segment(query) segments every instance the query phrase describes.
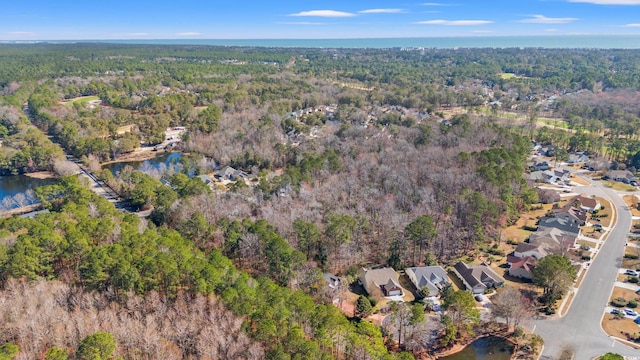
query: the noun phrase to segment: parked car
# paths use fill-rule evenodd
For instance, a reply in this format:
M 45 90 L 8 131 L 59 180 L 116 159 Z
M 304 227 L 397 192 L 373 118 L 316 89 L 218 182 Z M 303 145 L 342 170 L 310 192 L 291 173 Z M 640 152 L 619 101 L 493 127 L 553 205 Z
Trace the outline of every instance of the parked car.
M 613 309 L 611 312 L 611 314 L 616 315 L 620 314 L 620 310 L 616 309 Z
M 627 275 L 634 276 L 638 276 L 638 272 L 635 271 L 630 269 L 627 269 L 624 274 Z
M 640 316 L 639 317 L 635 317 L 637 318 L 634 320 L 635 323 L 640 325 Z
M 476 295 L 475 298 L 476 301 L 481 302 L 483 301 L 483 299 L 482 295 Z
M 625 309 L 624 311 L 626 315 L 633 316 L 638 316 L 637 312 L 636 312 L 633 310 L 629 309 Z

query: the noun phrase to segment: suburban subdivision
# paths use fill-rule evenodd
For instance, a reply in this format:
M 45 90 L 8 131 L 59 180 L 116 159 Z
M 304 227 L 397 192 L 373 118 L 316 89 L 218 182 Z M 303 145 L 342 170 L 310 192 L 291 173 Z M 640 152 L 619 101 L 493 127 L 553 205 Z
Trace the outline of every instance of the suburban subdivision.
M 494 353 L 497 359 L 631 359 L 640 356 L 640 171 L 640 51 L 620 49 L 474 48 L 379 48 L 264 47 L 175 44 L 49 43 L 0 45 L 0 359 L 448 359 Z

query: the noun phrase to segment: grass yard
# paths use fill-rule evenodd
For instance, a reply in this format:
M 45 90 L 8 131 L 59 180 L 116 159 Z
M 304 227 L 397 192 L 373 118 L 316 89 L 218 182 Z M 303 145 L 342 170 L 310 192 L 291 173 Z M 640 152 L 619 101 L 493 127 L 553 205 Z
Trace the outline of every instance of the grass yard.
M 632 215 L 633 216 L 640 216 L 640 210 L 637 209 L 637 206 L 640 201 L 636 195 L 629 194 L 631 195 L 627 195 L 623 196 L 623 199 L 626 205 L 631 209 Z
M 604 226 L 609 227 L 612 221 L 613 212 L 612 209 L 612 204 L 606 199 L 598 197 L 596 197 L 596 198 L 604 208 L 605 209 L 600 209 L 598 212 L 599 215 L 604 215 L 604 214 L 608 215 L 605 217 L 601 217 L 600 219 L 600 223 Z
M 640 332 L 640 325 L 634 323 L 634 321 L 629 318 L 620 318 L 615 315 L 611 314 L 605 314 L 602 323 L 602 327 L 607 334 L 613 336 L 627 340 L 627 334 L 632 334 Z M 638 345 L 634 345 L 635 348 L 639 348 Z
M 633 259 L 623 258 L 622 261 L 622 268 L 631 269 L 639 269 L 640 267 L 640 259 Z M 635 248 L 632 248 L 632 250 L 626 250 L 627 253 L 634 254 L 635 256 L 635 252 L 637 252 Z
M 601 180 L 604 184 L 604 185 L 617 191 L 622 191 L 633 192 L 637 190 L 637 188 L 631 185 L 620 182 L 607 180 Z
M 640 326 L 629 318 L 619 318 L 618 316 L 611 314 L 606 314 L 603 318 L 602 325 L 603 328 L 607 334 L 624 339 L 628 339 L 626 334 L 640 333 Z M 619 297 L 621 297 L 627 300 L 633 300 L 640 301 L 640 296 L 633 291 L 615 286 L 610 300 Z
M 610 300 L 610 301 L 614 299 L 615 298 L 621 297 L 628 301 L 629 300 L 633 300 L 640 301 L 640 295 L 635 293 L 633 290 L 631 290 L 615 286 L 613 290 Z
M 574 182 L 579 185 L 586 186 L 590 185 L 590 182 L 578 176 L 575 176 L 571 178 L 571 181 Z
M 128 125 L 125 125 L 121 126 L 116 129 L 116 134 L 121 135 L 125 133 L 133 131 L 132 130 L 134 125 L 132 124 Z
M 84 104 L 88 102 L 93 101 L 100 100 L 98 96 L 82 96 L 84 97 L 79 97 L 62 102 L 60 103 L 66 106 L 73 106 L 75 103 Z
M 522 242 L 533 232 L 523 229 L 523 226 L 536 226 L 537 218 L 544 216 L 547 212 L 553 208 L 553 204 L 541 204 L 541 208 L 539 209 L 528 211 L 522 214 L 515 224 L 502 230 L 501 237 L 503 241 L 511 240 L 517 242 Z M 561 201 L 560 206 L 563 205 Z
M 597 243 L 586 240 L 583 240 L 581 239 L 577 241 L 577 244 L 581 245 L 585 245 L 588 246 L 593 249 L 594 248 L 596 248 L 597 244 Z M 595 232 L 595 234 L 599 234 L 601 233 Z M 588 236 L 590 235 L 586 235 L 584 236 Z M 593 237 L 595 237 L 594 235 Z

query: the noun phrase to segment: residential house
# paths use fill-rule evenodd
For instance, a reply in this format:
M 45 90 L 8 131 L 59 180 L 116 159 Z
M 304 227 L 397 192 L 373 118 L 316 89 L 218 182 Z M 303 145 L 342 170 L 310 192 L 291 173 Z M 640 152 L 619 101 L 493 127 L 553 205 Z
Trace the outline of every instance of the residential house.
M 569 232 L 553 227 L 540 229 L 529 236 L 529 244 L 536 245 L 546 244 L 546 250 L 555 253 L 565 253 L 570 248 L 575 246 L 578 236 L 578 232 Z
M 585 164 L 589 161 L 589 157 L 583 153 L 571 153 L 567 162 L 568 164 L 575 165 Z
M 221 181 L 227 180 L 232 181 L 236 181 L 240 179 L 246 180 L 248 178 L 248 174 L 240 170 L 237 170 L 229 166 L 225 166 L 214 174 L 214 177 Z
M 621 182 L 632 185 L 637 186 L 638 182 L 638 180 L 630 171 L 626 170 L 611 170 L 607 173 L 606 177 L 614 180 L 615 181 Z
M 392 268 L 384 267 L 385 268 L 371 269 L 360 268 L 359 280 L 370 295 L 373 295 L 380 291 L 384 297 L 400 296 L 404 296 L 404 292 L 403 289 L 399 283 L 399 277 L 396 271 Z
M 585 211 L 591 213 L 601 208 L 600 202 L 596 199 L 588 196 L 584 194 L 581 194 L 571 199 L 568 203 L 571 206 L 579 207 L 580 209 Z
M 461 261 L 454 265 L 454 271 L 456 274 L 462 281 L 466 288 L 475 294 L 481 294 L 489 289 L 498 287 L 504 285 L 504 279 L 500 276 L 487 265 L 486 264 L 474 265 L 468 265 Z
M 325 273 L 324 272 L 323 277 L 325 279 L 326 285 L 329 290 L 336 290 L 340 288 L 341 284 L 341 283 L 340 279 L 336 276 L 330 273 Z
M 534 162 L 530 167 L 530 169 L 537 171 L 544 171 L 549 169 L 550 167 L 547 161 L 534 161 Z
M 586 164 L 588 170 L 593 171 L 599 171 L 609 169 L 611 166 L 611 162 L 608 160 L 604 158 L 598 158 L 590 160 Z
M 519 243 L 514 251 L 512 256 L 517 258 L 532 257 L 540 259 L 550 254 L 549 245 L 545 243 L 530 243 L 525 242 Z
M 554 216 L 560 218 L 565 218 L 569 219 L 574 222 L 577 222 L 580 226 L 584 226 L 588 217 L 587 212 L 581 209 L 575 208 L 570 205 L 572 204 L 568 204 L 561 208 L 557 209 L 553 209 Z
M 538 153 L 539 155 L 551 157 L 554 156 L 555 150 L 555 146 L 551 145 L 543 145 L 538 151 Z
M 540 183 L 545 181 L 546 180 L 546 176 L 545 176 L 543 171 L 537 170 L 539 171 L 534 171 L 525 175 L 526 178 L 534 182 Z
M 537 262 L 536 257 L 528 256 L 520 258 L 513 256 L 508 256 L 507 261 L 509 268 L 507 272 L 510 276 L 531 280 L 533 277 L 533 271 Z
M 542 231 L 548 228 L 554 228 L 570 233 L 574 233 L 578 235 L 580 231 L 580 221 L 569 217 L 549 217 L 545 216 L 540 219 L 538 223 L 538 232 Z
M 442 267 L 438 266 L 425 266 L 423 267 L 411 267 L 406 269 L 406 274 L 418 290 L 422 289 L 426 287 L 429 291 L 429 297 L 438 297 L 441 289 L 449 283 L 448 275 Z
M 197 175 L 196 177 L 203 181 L 206 185 L 210 185 L 213 184 L 213 180 L 210 176 L 210 175 L 207 174 Z

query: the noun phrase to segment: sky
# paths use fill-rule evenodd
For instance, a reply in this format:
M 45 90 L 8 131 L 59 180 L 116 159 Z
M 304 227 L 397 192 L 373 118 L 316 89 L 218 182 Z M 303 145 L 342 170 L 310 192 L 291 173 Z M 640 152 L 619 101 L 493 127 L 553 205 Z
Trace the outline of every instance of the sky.
M 640 34 L 640 0 L 439 0 L 435 2 L 362 0 L 295 0 L 146 0 L 74 0 L 0 0 L 0 40 L 89 40 L 134 39 L 303 39 L 475 36 L 571 35 L 604 34 Z

